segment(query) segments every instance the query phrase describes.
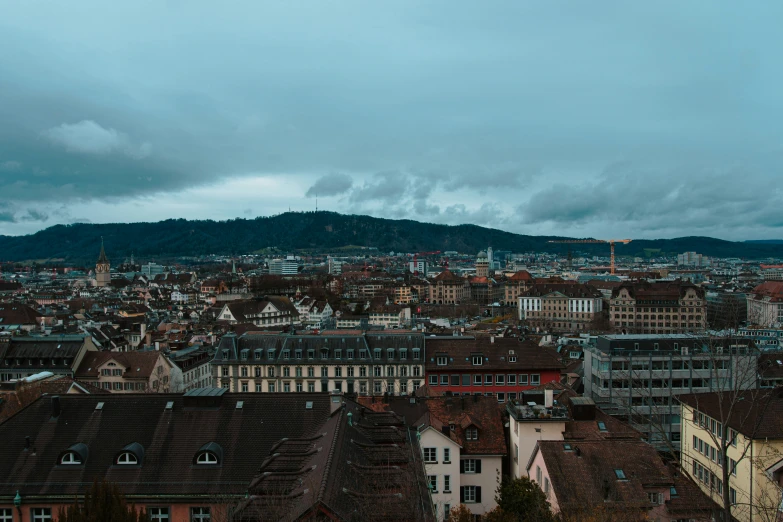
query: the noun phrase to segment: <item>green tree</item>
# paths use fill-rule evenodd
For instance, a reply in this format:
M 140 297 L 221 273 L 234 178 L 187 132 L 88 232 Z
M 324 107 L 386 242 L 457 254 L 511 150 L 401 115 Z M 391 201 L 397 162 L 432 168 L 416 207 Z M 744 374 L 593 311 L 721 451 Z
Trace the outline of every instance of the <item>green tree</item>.
M 144 510 L 138 512 L 133 504 L 128 504 L 124 496 L 115 484 L 103 481 L 99 483 L 96 479 L 90 489 L 86 491 L 83 503 L 79 503 L 78 499 L 70 506 L 60 509 L 57 518 L 58 522 L 149 522 L 149 518 Z
M 555 519 L 546 496 L 536 483 L 526 477 L 516 478 L 505 477 L 498 486 L 495 497 L 498 507 L 505 517 L 510 515 L 520 522 L 553 522 Z

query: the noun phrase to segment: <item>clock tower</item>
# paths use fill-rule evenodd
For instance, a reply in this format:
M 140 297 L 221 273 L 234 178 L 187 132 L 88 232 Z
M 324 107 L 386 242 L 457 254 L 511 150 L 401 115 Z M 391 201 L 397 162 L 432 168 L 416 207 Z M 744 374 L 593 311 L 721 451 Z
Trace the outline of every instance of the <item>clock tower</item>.
M 103 239 L 102 237 L 101 244 L 101 248 L 99 258 L 96 264 L 95 275 L 96 273 L 96 287 L 105 287 L 109 285 L 111 276 L 110 275 L 110 263 L 106 256 L 104 248 Z

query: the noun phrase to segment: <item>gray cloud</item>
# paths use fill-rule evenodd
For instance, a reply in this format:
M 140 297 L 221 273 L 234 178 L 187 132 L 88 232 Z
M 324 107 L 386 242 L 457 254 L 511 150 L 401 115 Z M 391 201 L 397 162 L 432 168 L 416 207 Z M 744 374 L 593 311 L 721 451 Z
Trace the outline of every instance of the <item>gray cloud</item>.
M 340 173 L 331 173 L 320 177 L 315 182 L 305 193 L 305 197 L 323 196 L 327 197 L 341 195 L 347 192 L 353 186 L 353 179 L 348 175 Z
M 64 123 L 58 126 L 43 131 L 42 135 L 56 145 L 62 146 L 69 152 L 100 155 L 105 154 L 120 153 L 132 158 L 141 159 L 151 155 L 151 145 L 145 141 L 139 145 L 133 144 L 128 136 L 112 128 L 105 128 L 92 120 L 83 120 L 74 124 Z
M 708 233 L 730 238 L 783 236 L 776 176 L 783 168 L 783 139 L 776 116 L 783 112 L 777 51 L 783 46 L 782 3 L 605 3 L 590 8 L 501 0 L 491 10 L 471 2 L 401 0 L 385 4 L 346 0 L 338 5 L 312 5 L 307 20 L 291 4 L 243 1 L 227 6 L 204 0 L 189 1 L 186 13 L 177 5 L 144 0 L 134 5 L 84 0 L 77 5 L 51 5 L 45 17 L 33 4 L 18 2 L 4 6 L 0 34 L 0 191 L 15 207 L 0 233 L 22 233 L 87 214 L 95 223 L 136 219 L 119 210 L 134 201 L 149 203 L 169 217 L 203 218 L 206 206 L 217 216 L 236 215 L 237 207 L 186 191 L 248 177 L 273 180 L 274 197 L 264 214 L 305 206 L 305 197 L 328 196 L 330 209 L 450 223 L 470 220 L 519 232 L 600 235 L 625 225 L 629 235 Z M 21 221 L 26 208 L 48 209 L 46 221 Z M 609 176 L 602 168 L 616 163 L 632 165 Z M 150 40 L 141 34 L 174 35 Z M 755 203 L 746 187 L 758 191 Z

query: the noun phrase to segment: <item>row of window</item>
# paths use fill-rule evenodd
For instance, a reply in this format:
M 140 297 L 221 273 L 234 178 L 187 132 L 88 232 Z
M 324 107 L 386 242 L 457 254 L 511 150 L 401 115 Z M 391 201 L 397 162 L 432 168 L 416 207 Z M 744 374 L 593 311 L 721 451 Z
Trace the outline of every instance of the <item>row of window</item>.
M 68 358 L 59 359 L 48 359 L 43 358 L 39 359 L 27 359 L 27 366 L 45 366 L 49 365 L 54 366 L 68 366 L 72 363 L 72 359 Z M 7 357 L 4 361 L 5 366 L 13 366 L 11 365 L 22 366 L 24 363 L 25 359 L 19 358 L 12 359 Z
M 724 486 L 722 480 L 719 478 L 707 468 L 703 466 L 697 461 L 694 460 L 692 468 L 693 478 L 700 482 L 712 492 L 722 495 Z M 729 498 L 731 505 L 736 505 L 736 489 L 729 487 Z
M 343 349 L 334 349 L 334 353 L 332 356 L 329 348 L 321 348 L 318 352 L 318 358 L 323 359 L 328 359 L 333 358 L 338 360 L 343 358 Z M 305 354 L 305 351 L 301 349 L 296 349 L 292 351 L 288 349 L 283 349 L 281 355 L 283 360 L 296 359 L 301 360 Z M 258 349 L 253 351 L 253 360 L 264 360 L 264 350 Z M 270 361 L 276 360 L 276 349 L 270 349 L 266 351 L 266 359 Z M 240 351 L 240 359 L 244 361 L 250 359 L 250 349 L 244 349 Z M 355 358 L 356 349 L 345 349 L 345 358 L 350 360 Z M 399 360 L 408 360 L 408 348 L 403 348 L 399 350 Z M 383 358 L 383 349 L 373 349 L 373 359 L 380 360 Z M 395 349 L 386 349 L 386 359 L 393 360 L 397 354 Z M 306 352 L 306 359 L 316 359 L 316 349 L 308 349 Z M 421 351 L 419 348 L 412 348 L 412 360 L 419 360 Z M 368 349 L 358 349 L 359 359 L 368 359 Z M 226 360 L 229 358 L 229 349 L 222 349 L 222 358 Z
M 540 374 L 518 374 L 518 379 L 516 374 L 483 374 L 472 374 L 450 375 L 434 375 L 430 374 L 428 381 L 431 386 L 477 386 L 508 385 L 513 386 L 518 384 L 521 386 L 536 385 L 540 385 Z
M 394 393 L 396 388 L 399 387 L 399 392 L 405 394 L 409 391 L 409 385 L 408 381 L 399 381 L 398 387 L 395 385 L 396 381 L 382 381 L 378 380 L 373 382 L 373 390 L 375 394 L 379 395 L 385 392 Z M 296 382 L 284 381 L 279 390 L 285 393 L 295 391 L 300 393 L 305 391 L 305 387 L 310 394 L 316 392 L 316 381 Z M 328 381 L 321 381 L 320 392 L 329 392 L 333 390 L 343 391 L 343 381 L 332 381 L 331 387 Z M 361 381 L 359 384 L 359 393 L 365 396 L 368 392 L 368 381 Z M 240 391 L 245 393 L 250 392 L 250 386 L 248 381 L 240 381 Z M 413 380 L 410 387 L 412 392 L 417 391 L 421 386 L 421 381 L 417 380 Z M 278 389 L 276 383 L 272 382 L 267 384 L 267 391 L 274 394 Z M 228 390 L 232 389 L 230 381 L 226 380 L 222 382 L 221 387 Z M 353 383 L 349 381 L 346 392 L 350 393 L 354 393 L 355 389 Z M 255 392 L 259 393 L 263 392 L 263 385 L 259 383 L 255 383 Z
M 607 361 L 599 361 L 599 367 L 600 371 L 639 371 L 657 371 L 706 370 L 717 369 L 724 370 L 728 369 L 730 361 L 727 358 L 714 361 L 707 359 L 673 359 L 661 360 L 639 359 L 635 358 L 631 360 L 626 359 Z M 638 350 L 638 342 L 633 349 Z M 657 349 L 657 342 L 655 349 Z
M 68 466 L 78 466 L 84 464 L 86 457 L 86 453 L 81 453 L 77 451 L 66 451 L 60 457 L 58 464 Z M 143 449 L 138 454 L 132 451 L 123 451 L 118 454 L 114 461 L 114 465 L 139 465 L 141 456 L 143 453 Z M 220 461 L 218 453 L 211 451 L 199 451 L 192 462 L 197 465 L 219 465 Z M 211 444 L 216 446 L 213 442 Z
M 723 440 L 723 424 L 705 414 L 693 409 L 693 422 L 703 429 L 712 433 L 712 435 L 719 440 Z M 737 437 L 738 433 L 729 427 L 728 432 L 728 437 L 732 446 L 737 447 Z
M 439 493 L 438 486 L 438 475 L 427 475 L 427 483 L 431 493 Z M 451 493 L 451 475 L 443 475 L 442 482 L 443 488 L 442 493 L 446 494 Z
M 420 366 L 385 366 L 385 373 L 383 366 L 378 365 L 373 367 L 373 376 L 378 377 L 386 376 L 391 377 L 397 374 L 401 377 L 406 377 L 410 374 L 414 377 L 420 377 L 422 370 Z M 333 377 L 343 377 L 343 369 L 347 377 L 354 377 L 356 372 L 356 366 L 333 366 L 332 369 Z M 305 370 L 302 366 L 293 367 L 294 377 L 302 377 Z M 330 366 L 320 366 L 320 377 L 330 377 L 329 372 Z M 240 377 L 249 377 L 249 367 L 245 366 L 239 367 Z M 276 367 L 271 366 L 267 368 L 267 377 L 272 378 L 276 378 Z M 292 367 L 285 365 L 282 369 L 282 377 L 291 377 L 291 371 Z M 368 371 L 368 366 L 359 366 L 359 377 L 367 377 Z M 253 368 L 255 377 L 259 378 L 263 377 L 262 367 L 257 366 Z M 315 367 L 306 367 L 307 377 L 315 377 L 316 372 Z M 228 366 L 221 366 L 221 375 L 224 377 L 229 377 L 230 369 Z
M 693 438 L 693 449 L 721 467 L 723 466 L 723 456 L 720 450 L 711 445 L 707 442 L 702 440 L 694 435 Z M 737 461 L 729 457 L 730 464 L 729 471 L 732 475 L 736 476 L 736 471 Z

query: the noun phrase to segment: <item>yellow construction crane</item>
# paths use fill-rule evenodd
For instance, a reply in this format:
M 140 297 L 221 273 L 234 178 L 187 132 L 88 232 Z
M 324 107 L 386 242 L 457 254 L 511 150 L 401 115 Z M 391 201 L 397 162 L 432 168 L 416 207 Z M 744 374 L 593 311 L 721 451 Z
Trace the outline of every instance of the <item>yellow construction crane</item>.
M 615 243 L 627 244 L 631 242 L 631 239 L 612 239 L 608 240 L 586 239 L 575 239 L 573 240 L 551 240 L 547 242 L 552 243 L 577 244 L 594 244 L 599 243 L 603 244 L 608 243 L 610 247 L 611 256 L 610 254 L 611 263 L 610 274 L 615 275 Z

